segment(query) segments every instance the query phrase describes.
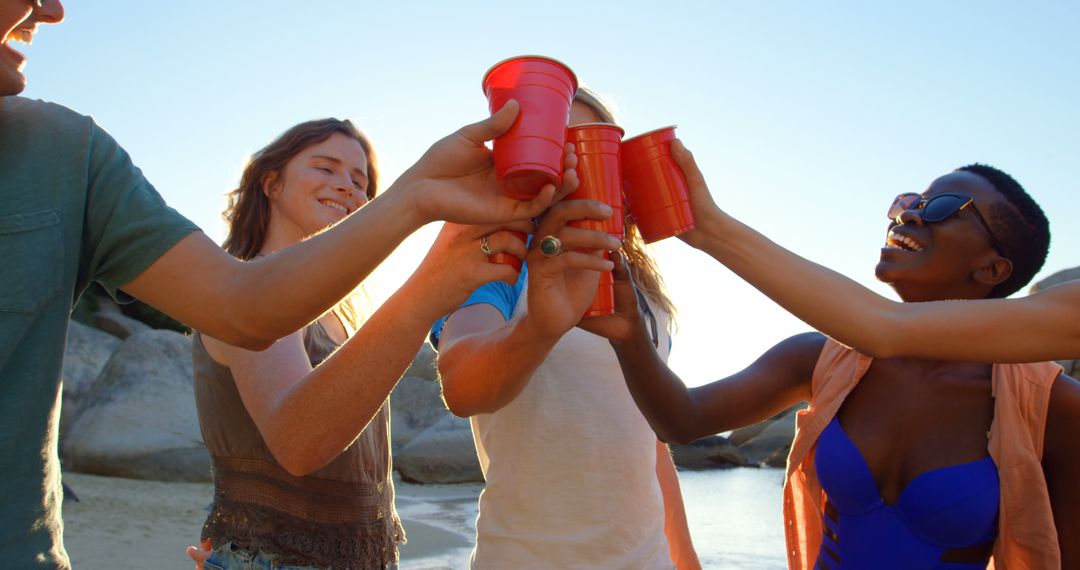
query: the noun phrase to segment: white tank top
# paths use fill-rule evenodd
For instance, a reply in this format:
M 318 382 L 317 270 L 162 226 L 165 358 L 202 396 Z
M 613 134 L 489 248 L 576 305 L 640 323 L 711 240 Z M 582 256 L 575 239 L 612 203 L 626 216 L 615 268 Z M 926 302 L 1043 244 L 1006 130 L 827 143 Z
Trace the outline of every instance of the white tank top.
M 517 398 L 495 413 L 475 415 L 470 422 L 486 484 L 480 497 L 476 546 L 472 558 L 472 568 L 485 570 L 573 568 L 636 569 L 673 569 L 664 530 L 665 522 L 663 499 L 656 475 L 656 435 L 636 407 L 627 388 L 616 357 L 607 340 L 576 327 L 563 336 Z M 661 358 L 668 358 L 667 315 L 655 309 Z M 511 318 L 518 318 L 527 311 L 527 285 Z

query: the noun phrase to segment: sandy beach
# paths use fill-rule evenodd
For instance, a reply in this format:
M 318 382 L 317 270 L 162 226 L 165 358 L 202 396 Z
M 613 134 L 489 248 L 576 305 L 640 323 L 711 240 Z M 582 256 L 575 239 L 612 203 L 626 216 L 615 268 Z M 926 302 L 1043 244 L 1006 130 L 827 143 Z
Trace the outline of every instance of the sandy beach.
M 75 569 L 111 568 L 116 570 L 173 569 L 191 570 L 193 564 L 184 551 L 187 546 L 196 543 L 212 497 L 211 484 L 146 481 L 97 476 L 65 472 L 64 481 L 79 498 L 78 502 L 67 500 L 63 507 L 66 547 Z M 401 548 L 401 568 L 412 570 L 438 570 L 466 568 L 472 544 L 477 499 L 482 485 L 409 485 L 396 480 L 397 504 L 407 533 L 408 543 Z

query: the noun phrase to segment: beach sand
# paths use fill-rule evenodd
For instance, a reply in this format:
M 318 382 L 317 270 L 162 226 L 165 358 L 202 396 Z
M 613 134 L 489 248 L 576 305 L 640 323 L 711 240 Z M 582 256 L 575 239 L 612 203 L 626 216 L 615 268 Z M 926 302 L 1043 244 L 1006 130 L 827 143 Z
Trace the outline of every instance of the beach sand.
M 196 543 L 212 497 L 211 484 L 144 481 L 64 472 L 64 481 L 81 500 L 66 500 L 63 509 L 65 543 L 74 568 L 78 570 L 108 568 L 119 570 L 152 568 L 165 570 L 193 568 L 193 563 L 185 552 L 185 547 Z M 396 480 L 397 506 L 407 533 L 408 543 L 401 548 L 401 570 L 437 570 L 467 568 L 475 530 L 476 504 L 482 485 L 410 485 Z

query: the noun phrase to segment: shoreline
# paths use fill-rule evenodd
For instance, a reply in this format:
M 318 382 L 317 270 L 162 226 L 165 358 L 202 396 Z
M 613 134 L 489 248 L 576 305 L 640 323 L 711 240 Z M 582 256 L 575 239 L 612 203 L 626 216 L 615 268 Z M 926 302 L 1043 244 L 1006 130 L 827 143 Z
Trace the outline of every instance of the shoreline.
M 65 472 L 62 478 L 80 501 L 66 500 L 63 507 L 65 545 L 74 568 L 112 568 L 118 570 L 140 570 L 144 568 L 190 570 L 195 566 L 184 550 L 187 546 L 196 544 L 213 496 L 213 484 L 138 480 Z M 401 482 L 395 473 L 396 504 L 409 541 L 400 548 L 402 570 L 443 570 L 467 567 L 473 543 L 476 503 L 482 484 L 446 485 L 415 485 Z

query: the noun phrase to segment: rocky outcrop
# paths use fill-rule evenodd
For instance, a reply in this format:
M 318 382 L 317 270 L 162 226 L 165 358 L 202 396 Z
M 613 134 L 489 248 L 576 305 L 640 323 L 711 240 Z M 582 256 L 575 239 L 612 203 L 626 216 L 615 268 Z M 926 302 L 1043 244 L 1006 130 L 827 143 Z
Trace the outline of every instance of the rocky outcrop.
M 65 468 L 89 473 L 148 479 L 190 481 L 209 481 L 209 459 L 200 435 L 192 388 L 191 337 L 164 330 L 149 330 L 133 334 L 114 352 L 97 380 L 84 394 L 61 449 Z
M 795 428 L 796 409 L 790 409 L 777 419 L 768 420 L 763 428 L 751 437 L 747 438 L 738 448 L 745 458 L 748 464 L 775 467 L 783 467 L 794 436 Z
M 450 415 L 444 418 L 418 436 L 393 457 L 393 463 L 404 481 L 419 483 L 450 483 L 483 482 L 483 476 L 476 453 L 469 420 Z
M 437 382 L 419 377 L 407 376 L 400 380 L 391 395 L 391 429 L 393 450 L 395 454 L 407 445 L 417 436 L 441 420 L 450 415 L 442 400 L 440 386 Z
M 1069 281 L 1080 280 L 1080 267 L 1073 268 L 1059 271 L 1047 277 L 1032 285 L 1029 292 L 1033 294 L 1059 284 Z
M 124 315 L 122 313 L 111 311 L 102 311 L 95 314 L 93 318 L 95 325 L 100 329 L 121 339 L 125 339 L 137 333 L 146 331 L 153 330 L 151 327 L 137 320 Z
M 78 322 L 72 321 L 69 326 L 68 336 L 64 356 L 62 376 L 63 386 L 60 427 L 60 435 L 62 441 L 82 402 L 83 395 L 97 379 L 112 354 L 121 343 L 116 337 Z
M 693 470 L 700 470 L 748 465 L 739 449 L 726 438 L 717 435 L 703 438 L 687 445 L 672 445 L 671 448 L 674 462 L 677 467 Z
M 1033 294 L 1068 281 L 1080 280 L 1080 267 L 1059 271 L 1040 281 L 1033 285 L 1030 289 L 1030 293 Z M 1075 359 L 1071 360 L 1061 360 L 1057 362 L 1063 366 L 1065 374 L 1075 377 L 1080 373 L 1080 359 Z

